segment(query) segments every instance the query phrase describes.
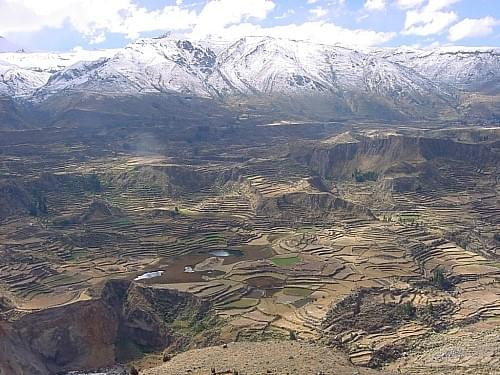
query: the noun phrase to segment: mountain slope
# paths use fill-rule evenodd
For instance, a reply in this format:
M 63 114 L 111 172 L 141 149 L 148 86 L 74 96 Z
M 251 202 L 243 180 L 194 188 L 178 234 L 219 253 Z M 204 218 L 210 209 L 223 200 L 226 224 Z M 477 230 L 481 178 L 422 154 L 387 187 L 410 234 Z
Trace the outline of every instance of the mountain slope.
M 0 60 L 0 95 L 6 95 L 14 97 L 22 97 L 30 95 L 38 88 L 46 84 L 50 77 L 50 73 L 44 72 L 39 72 L 22 68 L 18 66 L 7 63 Z
M 5 52 L 14 52 L 22 50 L 22 48 L 11 42 L 7 39 L 4 37 L 0 36 L 0 53 Z
M 194 48 L 190 42 L 184 42 L 167 39 L 166 41 L 160 40 L 141 40 L 128 46 L 109 59 L 102 59 L 91 63 L 81 62 L 55 73 L 46 86 L 41 89 L 43 93 L 76 88 L 90 90 L 94 89 L 112 93 L 124 93 L 135 94 L 143 92 L 171 92 L 195 94 L 198 96 L 211 97 L 210 86 L 205 84 L 206 75 L 209 75 L 210 64 L 214 64 L 216 59 L 214 52 L 207 48 L 199 47 Z
M 375 50 L 374 54 L 385 59 L 413 69 L 432 81 L 455 87 L 461 90 L 468 91 L 479 91 L 493 93 L 500 93 L 500 48 L 491 48 L 444 47 L 432 50 L 422 50 L 403 48 Z
M 92 61 L 107 57 L 111 57 L 117 53 L 121 49 L 105 49 L 101 50 L 82 50 L 60 53 L 42 52 L 24 53 L 20 52 L 8 53 L 0 53 L 0 60 L 25 69 L 42 72 L 54 73 L 76 63 L 83 61 Z
M 367 114 L 375 109 L 396 116 L 419 113 L 415 106 L 424 105 L 434 116 L 441 108 L 453 106 L 454 99 L 449 90 L 444 89 L 409 69 L 386 60 L 346 48 L 272 38 L 249 37 L 229 44 L 224 48 L 211 48 L 210 43 L 176 40 L 168 38 L 139 40 L 110 58 L 75 64 L 52 75 L 48 82 L 37 91 L 36 96 L 43 98 L 64 90 L 81 91 L 94 91 L 135 95 L 142 93 L 177 93 L 220 100 L 235 96 L 250 97 L 268 96 L 275 98 L 286 97 L 303 102 L 311 99 L 330 102 L 345 112 Z
M 92 61 L 111 56 L 115 54 L 118 50 L 97 50 L 95 51 L 82 51 L 63 53 L 26 53 L 22 52 L 0 53 L 0 94 L 7 95 L 14 97 L 25 97 L 33 94 L 39 88 L 45 85 L 53 74 L 60 71 L 69 66 L 84 61 Z
M 188 100 L 194 97 L 213 100 L 215 105 L 232 107 L 236 104 L 242 110 L 256 108 L 266 112 L 287 113 L 301 118 L 318 119 L 367 118 L 393 120 L 410 119 L 418 120 L 444 118 L 460 118 L 463 90 L 494 95 L 500 88 L 500 57 L 498 49 L 441 49 L 430 51 L 403 49 L 376 49 L 363 52 L 344 47 L 268 37 L 247 37 L 233 42 L 195 41 L 163 37 L 150 39 L 141 39 L 122 49 L 102 51 L 81 51 L 62 54 L 44 54 L 8 53 L 0 54 L 0 94 L 27 99 L 43 107 L 45 103 L 55 103 L 52 97 L 64 98 L 56 109 L 63 112 L 71 108 L 61 108 L 63 103 L 85 102 L 85 110 L 92 110 L 91 93 L 107 96 L 110 102 L 115 97 L 151 95 L 175 95 Z M 75 100 L 65 100 L 66 96 L 75 96 Z

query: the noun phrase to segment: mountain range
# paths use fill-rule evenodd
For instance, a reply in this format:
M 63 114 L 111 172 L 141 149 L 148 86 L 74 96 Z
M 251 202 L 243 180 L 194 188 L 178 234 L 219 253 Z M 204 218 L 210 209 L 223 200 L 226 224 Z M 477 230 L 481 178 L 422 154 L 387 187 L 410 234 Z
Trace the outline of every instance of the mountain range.
M 65 53 L 0 53 L 0 94 L 23 106 L 28 105 L 39 110 L 63 112 L 75 107 L 75 101 L 67 98 L 78 98 L 78 103 L 91 99 L 92 95 L 102 97 L 109 104 L 118 98 L 135 100 L 146 97 L 178 98 L 182 100 L 207 100 L 216 106 L 232 110 L 237 102 L 241 113 L 254 108 L 285 114 L 295 118 L 326 119 L 364 118 L 388 120 L 410 119 L 415 120 L 477 118 L 496 120 L 500 111 L 500 48 L 443 47 L 435 49 L 391 48 L 359 50 L 347 47 L 267 37 L 248 37 L 230 42 L 207 40 L 187 40 L 167 36 L 161 38 L 141 39 L 121 49 L 88 51 L 83 50 Z
M 21 52 L 25 50 L 21 47 L 13 43 L 6 38 L 2 36 L 0 36 L 0 53 L 5 52 Z

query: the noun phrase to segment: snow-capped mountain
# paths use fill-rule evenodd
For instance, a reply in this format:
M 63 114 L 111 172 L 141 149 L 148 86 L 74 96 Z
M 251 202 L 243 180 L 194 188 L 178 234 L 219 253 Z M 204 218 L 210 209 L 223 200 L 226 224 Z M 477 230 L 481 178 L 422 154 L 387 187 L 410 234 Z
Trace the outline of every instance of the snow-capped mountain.
M 477 48 L 463 47 L 442 47 L 437 49 L 427 50 L 423 50 L 404 48 L 374 50 L 372 53 L 389 61 L 397 63 L 410 68 L 433 81 L 452 86 L 464 91 L 480 91 L 484 90 L 488 91 L 492 88 L 500 89 L 500 48 L 482 47 Z
M 268 37 L 248 37 L 232 42 L 183 40 L 167 36 L 163 38 L 141 39 L 122 49 L 97 51 L 80 51 L 60 54 L 40 53 L 0 53 L 0 94 L 26 98 L 39 102 L 59 93 L 95 92 L 113 95 L 166 94 L 174 93 L 223 101 L 232 97 L 285 97 L 300 100 L 321 99 L 322 103 L 330 103 L 349 112 L 356 112 L 360 108 L 387 109 L 404 113 L 422 113 L 422 105 L 429 111 L 455 107 L 460 90 L 491 90 L 491 86 L 498 88 L 500 80 L 500 49 L 467 49 L 463 48 L 430 50 L 398 49 L 375 49 L 367 51 L 358 51 L 350 48 Z
M 58 53 L 37 52 L 29 53 L 22 53 L 18 52 L 10 53 L 0 53 L 0 60 L 17 66 L 26 69 L 40 72 L 55 73 L 69 66 L 82 61 L 94 61 L 101 58 L 110 57 L 117 53 L 119 49 L 105 49 L 101 50 L 79 50 L 70 52 Z
M 193 46 L 189 41 L 178 41 L 170 39 L 161 40 L 149 39 L 138 41 L 117 52 L 113 57 L 90 62 L 81 62 L 70 66 L 54 74 L 49 81 L 46 86 L 42 87 L 37 94 L 48 94 L 67 89 L 99 90 L 100 92 L 137 94 L 143 92 L 176 92 L 208 97 L 215 93 L 206 82 L 208 75 L 214 72 L 209 69 L 216 63 L 216 55 L 209 47 Z
M 85 61 L 91 61 L 96 60 L 114 55 L 118 50 L 111 50 L 80 51 L 61 53 L 34 53 L 16 52 L 0 53 L 0 95 L 7 95 L 15 97 L 26 97 L 32 95 L 39 88 L 45 85 L 53 74 L 58 72 L 69 66 Z
M 331 93 L 339 95 L 355 91 L 396 98 L 402 95 L 421 95 L 428 92 L 446 95 L 434 84 L 410 70 L 374 56 L 368 55 L 348 48 L 287 40 L 279 40 L 272 38 L 245 38 L 230 46 L 220 57 L 220 69 L 224 76 L 228 78 L 239 91 L 250 93 L 254 91 L 268 93 L 296 93 L 305 94 Z
M 38 88 L 46 84 L 52 74 L 45 72 L 40 72 L 28 69 L 25 69 L 18 66 L 0 60 L 0 94 L 7 95 L 13 97 L 25 97 L 30 95 Z
M 24 50 L 19 46 L 11 42 L 7 39 L 4 37 L 0 36 L 0 53 L 7 52 L 13 52 L 20 51 Z
M 207 43 L 166 38 L 158 40 L 141 40 L 128 46 L 110 58 L 72 65 L 54 74 L 45 86 L 38 90 L 38 94 L 48 94 L 71 88 L 112 92 L 175 92 L 206 97 L 223 98 L 229 95 L 279 94 L 294 95 L 344 95 L 352 91 L 371 94 L 398 100 L 409 96 L 420 102 L 428 93 L 445 97 L 448 93 L 430 81 L 407 68 L 378 57 L 345 48 L 311 43 L 270 38 L 248 37 L 228 45 L 217 53 Z

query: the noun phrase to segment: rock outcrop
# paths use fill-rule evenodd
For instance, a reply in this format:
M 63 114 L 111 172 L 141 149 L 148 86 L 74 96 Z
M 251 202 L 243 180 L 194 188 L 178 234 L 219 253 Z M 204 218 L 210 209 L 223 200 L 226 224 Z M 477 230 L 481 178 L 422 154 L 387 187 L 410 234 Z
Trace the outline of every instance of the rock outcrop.
M 170 324 L 177 319 L 183 319 L 189 322 L 198 322 L 209 317 L 209 303 L 201 300 L 190 294 L 167 289 L 151 288 L 127 281 L 110 280 L 105 286 L 99 298 L 74 303 L 54 308 L 29 313 L 14 321 L 0 321 L 0 374 L 17 375 L 26 374 L 43 375 L 57 373 L 62 371 L 95 369 L 114 365 L 118 360 L 126 358 L 129 354 L 127 350 L 131 347 L 140 351 L 148 351 L 161 350 L 181 340 L 183 345 L 190 345 L 190 337 L 177 334 Z
M 466 161 L 478 166 L 494 162 L 499 158 L 492 145 L 484 144 L 472 144 L 457 142 L 453 140 L 445 139 L 399 136 L 401 135 L 392 135 L 384 138 L 374 138 L 362 136 L 357 136 L 355 140 L 348 142 L 327 142 L 309 147 L 302 145 L 292 152 L 292 157 L 299 162 L 308 166 L 322 177 L 329 178 L 349 178 L 356 170 L 365 171 L 372 171 L 381 174 L 398 163 L 405 162 L 412 164 L 439 159 Z

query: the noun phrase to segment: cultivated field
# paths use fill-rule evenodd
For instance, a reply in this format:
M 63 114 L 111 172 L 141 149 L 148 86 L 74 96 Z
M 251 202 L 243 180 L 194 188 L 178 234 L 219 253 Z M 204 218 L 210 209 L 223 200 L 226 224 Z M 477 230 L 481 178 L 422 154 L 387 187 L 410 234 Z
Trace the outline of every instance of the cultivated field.
M 379 367 L 412 350 L 409 343 L 478 322 L 487 322 L 500 316 L 500 213 L 498 175 L 498 133 L 485 129 L 486 141 L 464 142 L 456 137 L 469 131 L 435 131 L 429 141 L 421 141 L 422 129 L 405 127 L 387 129 L 373 123 L 369 132 L 324 125 L 306 141 L 295 140 L 315 127 L 302 123 L 286 133 L 287 126 L 261 127 L 260 134 L 242 144 L 213 140 L 193 141 L 171 140 L 138 131 L 123 138 L 119 130 L 103 135 L 80 137 L 77 130 L 54 131 L 42 140 L 33 135 L 6 134 L 0 146 L 0 295 L 0 312 L 9 321 L 29 312 L 95 298 L 106 281 L 117 278 L 133 279 L 151 272 L 158 272 L 136 281 L 154 288 L 183 290 L 208 301 L 224 323 L 219 334 L 224 341 L 250 341 L 270 339 L 315 341 L 344 351 L 355 365 Z M 399 360 L 399 370 L 406 365 Z

